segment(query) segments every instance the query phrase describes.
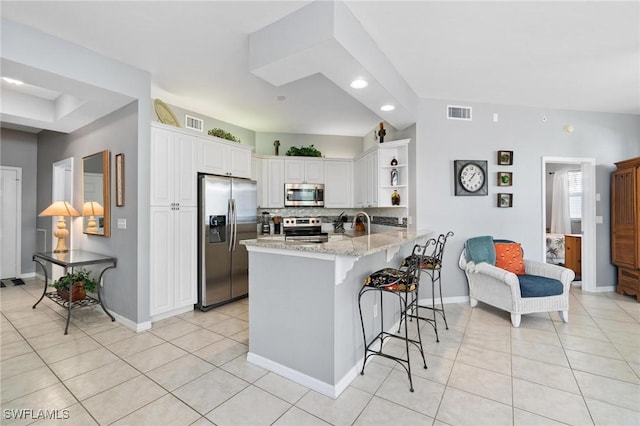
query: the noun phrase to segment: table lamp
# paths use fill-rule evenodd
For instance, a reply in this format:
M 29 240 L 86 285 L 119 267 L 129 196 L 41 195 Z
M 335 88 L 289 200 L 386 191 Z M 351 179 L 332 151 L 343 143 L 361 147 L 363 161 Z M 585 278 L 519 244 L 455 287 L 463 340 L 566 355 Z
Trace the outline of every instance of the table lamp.
M 57 245 L 53 252 L 56 253 L 63 253 L 68 251 L 65 239 L 70 234 L 66 226 L 65 216 L 78 217 L 80 215 L 77 210 L 69 203 L 65 201 L 55 201 L 48 207 L 39 214 L 39 216 L 59 216 L 57 228 L 53 233 L 54 236 L 58 238 Z
M 83 208 L 83 216 L 89 216 L 89 218 L 85 232 L 97 234 L 99 230 L 96 224 L 95 216 L 100 216 L 104 215 L 104 208 L 98 202 L 94 201 L 89 201 L 84 203 Z

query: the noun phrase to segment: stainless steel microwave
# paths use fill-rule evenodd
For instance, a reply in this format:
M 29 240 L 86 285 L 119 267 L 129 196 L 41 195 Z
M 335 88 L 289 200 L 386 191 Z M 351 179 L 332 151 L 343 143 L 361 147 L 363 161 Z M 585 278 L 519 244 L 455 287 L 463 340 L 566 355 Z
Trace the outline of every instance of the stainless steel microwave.
M 285 207 L 299 207 L 303 206 L 314 207 L 324 207 L 324 184 L 285 184 Z

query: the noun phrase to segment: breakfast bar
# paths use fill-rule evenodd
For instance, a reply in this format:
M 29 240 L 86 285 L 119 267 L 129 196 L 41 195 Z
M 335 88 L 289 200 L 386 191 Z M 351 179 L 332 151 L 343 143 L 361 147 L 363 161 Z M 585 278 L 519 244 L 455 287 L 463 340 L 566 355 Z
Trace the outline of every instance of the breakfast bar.
M 342 234 L 331 235 L 327 243 L 303 243 L 285 240 L 280 237 L 255 239 L 242 241 L 249 253 L 249 272 L 250 316 L 248 361 L 333 398 L 337 397 L 357 375 L 362 365 L 364 350 L 358 307 L 358 293 L 368 275 L 384 267 L 398 267 L 402 258 L 410 254 L 415 244 L 423 244 L 434 232 L 403 229 L 360 236 L 350 236 Z M 378 314 L 383 309 L 371 298 L 362 301 L 366 331 L 374 334 L 373 323 L 379 324 Z M 385 327 L 388 331 L 398 322 L 400 306 L 391 298 L 384 302 Z

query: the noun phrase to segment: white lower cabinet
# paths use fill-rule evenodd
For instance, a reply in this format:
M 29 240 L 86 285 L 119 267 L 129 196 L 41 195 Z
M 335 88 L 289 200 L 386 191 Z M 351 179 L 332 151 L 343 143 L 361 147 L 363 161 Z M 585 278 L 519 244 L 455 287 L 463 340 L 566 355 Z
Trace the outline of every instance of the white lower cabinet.
M 349 160 L 324 160 L 325 192 L 325 208 L 351 208 L 353 205 L 353 161 Z
M 150 314 L 153 321 L 177 314 L 192 309 L 197 300 L 197 207 L 155 207 L 151 206 L 150 216 Z

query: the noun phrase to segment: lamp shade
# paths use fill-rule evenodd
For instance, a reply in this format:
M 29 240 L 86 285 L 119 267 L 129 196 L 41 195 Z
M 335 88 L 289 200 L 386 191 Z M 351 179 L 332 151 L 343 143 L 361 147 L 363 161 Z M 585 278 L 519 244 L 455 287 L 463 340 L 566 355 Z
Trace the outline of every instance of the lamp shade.
M 84 202 L 82 215 L 85 216 L 100 216 L 104 215 L 104 209 L 102 205 L 95 201 Z
M 39 214 L 39 216 L 71 216 L 75 217 L 80 216 L 79 212 L 69 203 L 65 201 L 55 201 L 48 207 Z

